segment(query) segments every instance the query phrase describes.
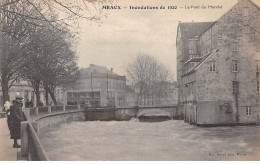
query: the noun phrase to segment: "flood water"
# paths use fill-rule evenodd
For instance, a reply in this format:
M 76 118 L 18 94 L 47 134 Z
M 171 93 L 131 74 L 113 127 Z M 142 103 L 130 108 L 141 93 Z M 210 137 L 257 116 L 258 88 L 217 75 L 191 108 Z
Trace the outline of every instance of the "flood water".
M 40 132 L 40 139 L 50 159 L 51 160 L 100 161 L 116 161 L 120 160 L 141 161 L 154 160 L 158 161 L 173 160 L 260 160 L 260 126 L 245 126 L 223 127 L 198 127 L 184 123 L 183 120 L 172 120 L 161 122 L 152 123 L 138 122 L 137 120 L 130 121 L 111 121 L 103 122 L 99 121 L 79 122 L 74 122 L 67 124 L 63 124 L 58 127 L 52 127 Z

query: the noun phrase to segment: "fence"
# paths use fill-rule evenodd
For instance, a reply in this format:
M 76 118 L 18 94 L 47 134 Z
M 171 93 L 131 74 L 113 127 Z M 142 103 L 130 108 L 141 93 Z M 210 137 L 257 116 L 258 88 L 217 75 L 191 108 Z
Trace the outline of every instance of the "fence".
M 26 109 L 28 110 L 24 111 L 24 116 L 25 122 L 24 120 L 21 124 L 21 155 L 23 156 L 27 156 L 29 161 L 49 161 L 48 157 L 41 143 L 37 134 L 38 129 L 36 123 L 30 122 L 29 117 L 30 119 L 30 113 L 31 115 L 30 109 Z M 33 107 L 32 110 L 34 110 Z
M 48 114 L 49 110 L 48 112 L 48 106 L 44 106 L 42 107 L 38 107 L 38 113 L 39 115 Z
M 51 112 L 59 112 L 63 111 L 63 108 L 65 107 L 61 106 L 51 106 Z
M 21 124 L 21 155 L 25 157 L 28 157 L 28 160 L 33 161 L 49 161 L 49 159 L 39 139 L 38 135 L 39 131 L 37 122 L 36 121 L 42 117 L 48 117 L 53 115 L 57 115 L 65 113 L 77 112 L 80 108 L 80 106 L 78 105 L 74 105 L 72 106 L 48 106 L 38 107 L 30 108 L 32 109 L 27 108 L 23 110 L 24 116 L 24 120 Z

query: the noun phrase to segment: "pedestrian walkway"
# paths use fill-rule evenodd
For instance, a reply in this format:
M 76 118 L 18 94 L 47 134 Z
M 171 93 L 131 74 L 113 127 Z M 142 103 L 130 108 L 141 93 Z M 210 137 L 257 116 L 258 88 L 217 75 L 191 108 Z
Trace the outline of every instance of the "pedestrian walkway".
M 10 133 L 7 124 L 7 119 L 5 118 L 0 118 L 0 161 L 16 161 L 17 159 L 17 152 L 21 150 L 19 149 L 13 148 L 13 141 L 14 140 L 10 139 Z M 18 142 L 20 145 L 19 141 L 18 139 Z

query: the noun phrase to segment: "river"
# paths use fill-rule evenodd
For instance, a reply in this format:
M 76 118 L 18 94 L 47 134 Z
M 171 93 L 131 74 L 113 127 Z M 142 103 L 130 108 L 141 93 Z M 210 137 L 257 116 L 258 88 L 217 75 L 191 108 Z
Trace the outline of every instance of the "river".
M 104 121 L 74 122 L 67 124 L 63 124 L 57 127 L 49 127 L 40 132 L 40 139 L 50 159 L 55 161 L 57 160 L 65 161 L 69 160 L 78 161 L 116 161 L 120 160 L 127 161 L 144 161 L 189 160 L 260 160 L 260 126 L 244 126 L 222 127 L 199 127 L 185 123 L 181 120 L 172 120 L 161 122 L 152 123 L 138 122 L 136 119 L 131 121 Z

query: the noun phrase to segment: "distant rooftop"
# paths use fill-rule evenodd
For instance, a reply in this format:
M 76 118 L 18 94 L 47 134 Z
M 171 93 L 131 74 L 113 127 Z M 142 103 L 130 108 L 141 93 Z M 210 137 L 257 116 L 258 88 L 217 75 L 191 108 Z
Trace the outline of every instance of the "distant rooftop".
M 86 68 L 82 68 L 80 71 L 80 74 L 84 76 L 90 76 L 92 71 L 92 75 L 103 75 L 101 76 L 107 75 L 114 77 L 119 77 L 117 76 L 124 77 L 119 75 L 118 75 L 113 72 L 113 68 L 109 69 L 103 66 L 96 65 L 92 64 L 90 64 L 90 66 Z

